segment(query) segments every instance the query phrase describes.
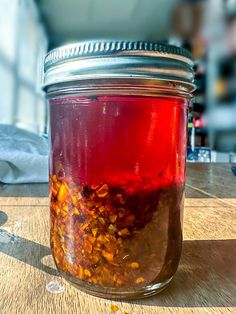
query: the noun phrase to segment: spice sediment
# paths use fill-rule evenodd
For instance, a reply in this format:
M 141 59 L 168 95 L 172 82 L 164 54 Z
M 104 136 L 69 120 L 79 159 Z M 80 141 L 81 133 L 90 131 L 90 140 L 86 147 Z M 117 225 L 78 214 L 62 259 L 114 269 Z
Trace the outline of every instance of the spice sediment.
M 129 289 L 130 288 L 145 286 L 151 282 L 170 278 L 176 270 L 181 249 L 182 234 L 180 216 L 183 187 L 174 185 L 161 188 L 153 186 L 146 190 L 142 188 L 141 180 L 138 188 L 136 183 L 134 188 L 133 182 L 127 182 L 125 186 L 118 184 L 114 185 L 108 182 L 94 185 L 90 184 L 77 185 L 67 178 L 59 178 L 54 174 L 50 179 L 51 201 L 51 244 L 54 257 L 58 267 L 63 271 L 76 278 L 83 281 L 103 286 Z M 173 234 L 168 234 L 171 229 Z M 172 244 L 174 238 L 175 245 Z

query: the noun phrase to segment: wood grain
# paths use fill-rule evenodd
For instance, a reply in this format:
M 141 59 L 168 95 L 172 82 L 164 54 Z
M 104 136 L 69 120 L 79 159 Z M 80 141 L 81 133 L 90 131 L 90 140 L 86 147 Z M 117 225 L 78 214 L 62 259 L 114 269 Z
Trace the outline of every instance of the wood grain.
M 236 277 L 236 242 L 235 238 L 236 178 L 232 175 L 229 165 L 217 164 L 188 164 L 184 225 L 184 242 L 181 263 L 172 283 L 168 288 L 160 294 L 147 299 L 129 302 L 115 302 L 94 297 L 84 294 L 69 284 L 58 275 L 50 254 L 49 243 L 49 217 L 47 193 L 47 185 L 36 185 L 0 186 L 0 289 L 1 293 L 0 304 L 0 314 L 7 314 L 46 314 L 50 313 L 67 314 L 107 314 L 112 313 L 110 304 L 117 304 L 119 309 L 116 314 L 199 313 L 236 313 L 236 291 L 235 287 Z M 51 280 L 55 280 L 65 287 L 65 291 L 59 294 L 54 294 L 47 291 L 46 286 Z

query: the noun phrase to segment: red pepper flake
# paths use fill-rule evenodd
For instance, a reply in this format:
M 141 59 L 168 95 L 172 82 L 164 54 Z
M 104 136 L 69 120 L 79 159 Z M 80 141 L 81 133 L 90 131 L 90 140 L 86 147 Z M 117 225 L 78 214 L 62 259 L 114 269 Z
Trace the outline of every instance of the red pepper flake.
M 137 269 L 141 266 L 138 265 L 140 264 L 136 262 L 132 262 L 130 265 L 131 268 L 133 269 Z
M 85 275 L 89 277 L 91 277 L 91 272 L 87 269 L 85 269 L 84 272 Z
M 126 236 L 130 235 L 130 233 L 128 229 L 129 228 L 125 228 L 123 229 L 119 231 L 118 230 L 118 235 L 122 236 Z
M 109 218 L 111 223 L 114 223 L 117 219 L 117 215 L 110 215 Z
M 57 198 L 60 203 L 64 202 L 67 199 L 68 195 L 68 188 L 66 183 L 62 183 L 58 194 Z
M 102 217 L 98 217 L 99 222 L 103 225 L 105 225 L 106 224 L 104 218 Z
M 135 281 L 136 284 L 139 284 L 144 282 L 145 281 L 143 277 L 138 277 Z
M 145 179 L 139 183 L 131 181 L 124 184 L 109 185 L 109 183 L 97 185 L 76 185 L 71 178 L 54 176 L 50 177 L 51 213 L 51 244 L 54 257 L 59 269 L 80 280 L 105 287 L 120 288 L 134 290 L 145 284 L 149 284 L 150 275 L 149 270 L 153 273 L 152 265 L 157 264 L 157 260 L 163 260 L 158 249 L 155 254 L 152 246 L 159 248 L 156 239 L 168 242 L 169 260 L 174 260 L 174 257 L 180 253 L 181 246 L 177 243 L 173 246 L 165 232 L 161 233 L 162 228 L 152 228 L 155 223 L 154 218 L 159 211 L 159 222 L 164 228 L 167 222 L 161 212 L 169 211 L 168 217 L 173 217 L 169 223 L 174 232 L 176 239 L 181 239 L 181 224 L 177 224 L 177 216 L 180 211 L 181 206 L 177 199 L 182 200 L 183 186 L 169 186 L 156 189 L 150 182 L 150 188 L 144 191 Z M 167 279 L 171 277 L 176 268 L 175 264 L 168 267 L 162 278 Z M 133 190 L 132 195 L 128 195 L 129 188 Z M 118 311 L 118 307 L 114 305 L 113 312 Z M 159 268 L 157 266 L 156 275 L 158 277 Z M 150 228 L 143 229 L 149 224 Z
M 84 248 L 87 253 L 91 254 L 92 252 L 93 247 L 91 243 L 90 242 L 85 240 L 85 243 Z
M 98 228 L 93 228 L 92 231 L 93 236 L 96 237 L 98 230 Z
M 110 262 L 111 261 L 113 261 L 114 255 L 111 253 L 104 251 L 102 251 L 102 255 Z
M 117 229 L 114 225 L 110 224 L 108 228 L 108 229 L 111 233 L 115 233 L 117 230 Z
M 110 308 L 111 310 L 111 311 L 115 313 L 116 312 L 120 309 L 119 308 L 118 306 L 113 304 L 113 306 L 112 304 Z
M 102 185 L 96 192 L 98 197 L 103 198 L 107 196 L 109 190 L 108 189 L 108 185 L 106 184 Z

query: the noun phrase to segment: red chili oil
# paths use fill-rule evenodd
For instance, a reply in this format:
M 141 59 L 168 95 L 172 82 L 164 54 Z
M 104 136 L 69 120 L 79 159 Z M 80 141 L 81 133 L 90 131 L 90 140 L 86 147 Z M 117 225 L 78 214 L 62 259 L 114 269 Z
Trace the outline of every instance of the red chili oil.
M 132 97 L 104 96 L 83 98 L 72 96 L 50 100 L 51 134 L 52 141 L 50 165 L 51 187 L 51 242 L 53 254 L 58 267 L 68 276 L 106 288 L 131 290 L 169 280 L 176 271 L 180 256 L 182 241 L 182 210 L 185 175 L 186 133 L 186 124 L 188 105 L 186 101 L 177 97 Z

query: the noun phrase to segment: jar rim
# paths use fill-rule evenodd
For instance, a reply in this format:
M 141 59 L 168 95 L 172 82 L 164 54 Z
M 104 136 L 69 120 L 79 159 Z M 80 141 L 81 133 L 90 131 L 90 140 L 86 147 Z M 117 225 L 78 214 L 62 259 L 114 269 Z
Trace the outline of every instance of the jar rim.
M 167 44 L 141 41 L 97 40 L 99 41 L 85 41 L 60 47 L 52 50 L 46 55 L 44 65 L 44 89 L 51 85 L 71 81 L 105 78 L 149 78 L 161 80 L 178 81 L 182 81 L 193 86 L 194 84 L 194 78 L 193 63 L 190 52 L 183 48 Z

